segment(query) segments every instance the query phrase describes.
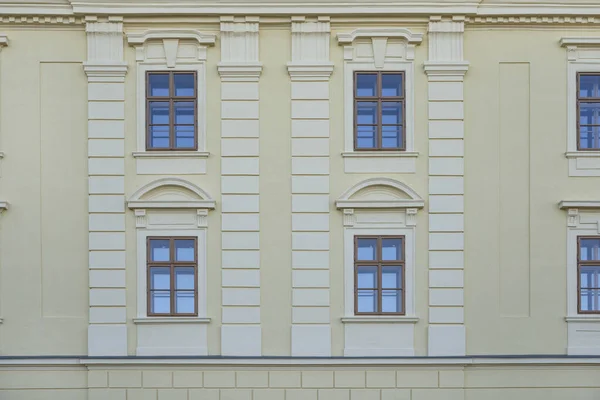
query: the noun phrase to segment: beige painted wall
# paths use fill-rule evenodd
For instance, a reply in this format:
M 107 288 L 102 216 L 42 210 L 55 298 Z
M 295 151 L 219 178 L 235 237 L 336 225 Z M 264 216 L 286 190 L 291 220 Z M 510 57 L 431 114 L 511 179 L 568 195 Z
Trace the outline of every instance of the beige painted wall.
M 10 203 L 10 213 L 3 214 L 0 238 L 0 315 L 5 321 L 0 326 L 0 353 L 41 355 L 46 354 L 84 354 L 87 349 L 88 302 L 87 233 L 87 81 L 81 64 L 86 59 L 86 39 L 83 26 L 72 29 L 54 27 L 41 30 L 32 28 L 3 28 L 3 33 L 9 36 L 10 44 L 0 54 L 1 79 L 0 84 L 0 151 L 5 152 L 0 180 L 0 195 Z
M 465 270 L 467 345 L 467 354 L 529 354 L 533 353 L 560 354 L 565 352 L 567 342 L 566 311 L 566 214 L 557 207 L 559 200 L 584 198 L 591 199 L 600 197 L 600 179 L 595 177 L 569 178 L 566 157 L 567 102 L 566 91 L 566 50 L 558 45 L 562 36 L 599 35 L 599 30 L 569 31 L 562 29 L 508 29 L 470 28 L 465 34 L 465 59 L 472 63 L 465 81 L 465 191 Z

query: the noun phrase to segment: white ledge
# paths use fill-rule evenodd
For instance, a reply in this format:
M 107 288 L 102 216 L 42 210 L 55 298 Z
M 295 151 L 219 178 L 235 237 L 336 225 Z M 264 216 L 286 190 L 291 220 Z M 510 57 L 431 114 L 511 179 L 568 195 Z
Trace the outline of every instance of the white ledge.
M 376 316 L 354 316 L 342 317 L 341 320 L 342 323 L 410 323 L 414 324 L 419 321 L 419 317 L 401 316 L 382 316 L 378 315 Z
M 399 151 L 354 151 L 350 152 L 341 152 L 342 157 L 355 158 L 369 158 L 392 157 L 399 157 L 403 158 L 406 157 L 411 158 L 415 158 L 419 156 L 419 152 Z
M 6 201 L 0 201 L 0 214 L 3 211 L 7 210 L 9 206 L 9 203 Z
M 425 73 L 429 76 L 464 76 L 469 68 L 469 63 L 464 61 L 449 62 L 433 61 L 428 62 L 424 63 L 424 69 Z
M 143 317 L 141 318 L 134 318 L 133 321 L 134 324 L 206 324 L 210 323 L 211 319 L 209 318 L 187 317 Z
M 207 158 L 210 156 L 210 152 L 191 151 L 146 151 L 142 152 L 133 152 L 132 154 L 134 158 Z
M 565 321 L 568 322 L 589 322 L 600 323 L 600 315 L 596 314 L 594 315 L 585 315 L 571 316 L 565 317 Z
M 258 62 L 248 63 L 220 62 L 217 68 L 222 81 L 258 81 L 262 72 L 262 63 Z
M 600 46 L 600 37 L 596 36 L 592 37 L 565 37 L 560 40 L 560 44 L 562 47 L 571 46 Z
M 215 209 L 215 201 L 213 200 L 180 201 L 172 201 L 158 202 L 150 200 L 147 201 L 141 200 L 137 201 L 129 201 L 127 204 L 128 208 L 133 210 L 138 209 Z
M 571 158 L 590 157 L 600 157 L 600 151 L 596 150 L 591 150 L 589 151 L 570 151 L 565 153 L 566 158 Z
M 339 209 L 376 209 L 381 208 L 386 209 L 409 208 L 424 208 L 424 200 L 414 200 L 408 199 L 406 200 L 402 199 L 400 200 L 381 200 L 377 201 L 369 200 L 336 200 L 336 207 Z
M 305 63 L 291 62 L 287 64 L 288 73 L 293 80 L 328 80 L 330 77 L 334 69 L 334 64 L 329 62 L 319 63 Z
M 562 209 L 600 209 L 600 200 L 590 200 L 568 201 L 564 200 L 559 202 L 559 208 Z

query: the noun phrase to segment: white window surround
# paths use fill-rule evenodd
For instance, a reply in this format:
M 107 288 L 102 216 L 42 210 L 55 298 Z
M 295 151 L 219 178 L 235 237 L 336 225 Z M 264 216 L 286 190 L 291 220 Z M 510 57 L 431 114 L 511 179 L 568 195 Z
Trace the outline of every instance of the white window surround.
M 340 319 L 345 325 L 345 356 L 414 356 L 414 324 L 418 322 L 415 309 L 415 281 L 414 276 L 416 245 L 416 219 L 417 209 L 424 207 L 424 201 L 417 193 L 403 183 L 387 178 L 372 178 L 361 182 L 346 191 L 336 202 L 336 207 L 343 212 L 344 234 L 344 316 Z M 354 304 L 354 237 L 358 235 L 403 235 L 405 239 L 405 316 L 355 315 Z M 379 338 L 374 343 L 372 337 Z
M 337 34 L 338 44 L 344 46 L 344 150 L 342 154 L 346 173 L 415 173 L 417 153 L 414 148 L 414 66 L 415 46 L 421 43 L 423 35 L 404 28 L 360 28 L 348 33 L 341 33 Z M 405 78 L 405 99 L 404 134 L 406 138 L 406 151 L 354 151 L 354 71 L 403 71 Z
M 569 176 L 600 176 L 600 150 L 583 151 L 577 150 L 577 139 L 578 135 L 577 128 L 577 74 L 581 72 L 595 72 L 600 74 L 600 37 L 563 37 L 560 42 L 561 46 L 566 47 L 567 52 L 567 150 L 565 154 L 568 159 L 569 169 Z
M 567 314 L 565 318 L 568 325 L 568 345 L 567 354 L 572 355 L 600 355 L 600 314 L 578 314 L 578 281 L 577 272 L 578 236 L 600 236 L 600 200 L 597 201 L 561 201 L 558 206 L 567 212 L 567 258 L 566 262 L 567 284 Z
M 191 183 L 179 178 L 162 178 L 142 187 L 131 196 L 127 206 L 135 212 L 137 233 L 137 312 L 133 322 L 138 325 L 138 342 L 137 355 L 198 355 L 207 354 L 207 343 L 206 326 L 198 327 L 197 324 L 206 324 L 210 322 L 207 312 L 206 279 L 207 257 L 207 229 L 208 211 L 215 208 L 215 201 L 204 191 Z M 198 317 L 147 317 L 147 238 L 152 236 L 197 236 L 198 270 L 197 280 L 198 294 Z
M 207 47 L 215 44 L 216 35 L 204 33 L 191 29 L 151 29 L 143 32 L 131 32 L 127 34 L 128 43 L 136 49 L 137 77 L 137 87 L 136 91 L 137 101 L 137 150 L 131 154 L 136 158 L 137 174 L 206 174 L 206 159 L 209 155 L 206 149 L 206 70 Z M 146 151 L 146 71 L 197 71 L 197 137 L 198 149 L 191 151 Z

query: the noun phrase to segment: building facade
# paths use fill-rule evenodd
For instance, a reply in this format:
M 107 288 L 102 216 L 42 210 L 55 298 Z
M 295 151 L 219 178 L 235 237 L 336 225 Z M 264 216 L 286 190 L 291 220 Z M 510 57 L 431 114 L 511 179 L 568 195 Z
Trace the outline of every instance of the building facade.
M 404 400 L 599 399 L 600 393 L 600 6 L 596 0 L 481 0 L 349 1 L 61 0 L 0 0 L 0 394 L 2 400 Z

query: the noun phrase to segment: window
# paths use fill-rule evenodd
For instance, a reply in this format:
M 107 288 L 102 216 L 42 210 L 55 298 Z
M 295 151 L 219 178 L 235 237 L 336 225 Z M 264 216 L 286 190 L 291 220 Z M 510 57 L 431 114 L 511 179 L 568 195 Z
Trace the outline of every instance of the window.
M 587 237 L 583 236 L 578 238 L 578 305 L 578 309 L 579 313 L 600 313 L 600 237 Z
M 578 73 L 577 105 L 578 113 L 577 117 L 578 143 L 578 150 L 600 150 L 600 74 L 582 73 Z
M 354 150 L 405 150 L 404 117 L 405 111 L 404 72 L 355 72 L 355 89 L 354 93 L 355 107 L 355 117 Z
M 197 244 L 197 237 L 149 237 L 147 241 L 148 293 L 148 316 L 198 316 L 197 301 L 197 269 L 198 265 Z
M 147 72 L 147 92 L 146 96 L 147 120 L 147 131 L 146 150 L 196 150 L 198 146 L 197 133 L 197 107 L 196 72 L 177 72 Z
M 355 236 L 355 314 L 404 314 L 404 236 Z

